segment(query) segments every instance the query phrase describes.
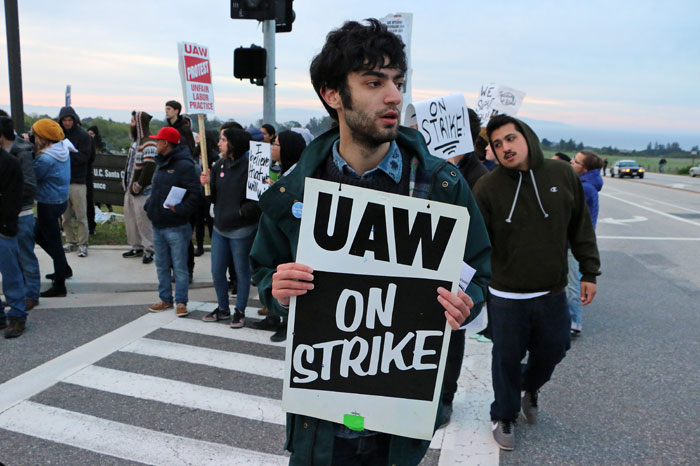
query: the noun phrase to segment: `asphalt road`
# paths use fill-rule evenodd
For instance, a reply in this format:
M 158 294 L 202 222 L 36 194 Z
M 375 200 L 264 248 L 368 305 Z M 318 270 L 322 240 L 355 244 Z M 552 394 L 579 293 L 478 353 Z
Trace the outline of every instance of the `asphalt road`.
M 638 180 L 606 178 L 600 197 L 598 233 L 603 272 L 595 301 L 584 309 L 583 336 L 573 342 L 572 348 L 540 395 L 540 418 L 537 425 L 519 424 L 516 430 L 517 446 L 515 452 L 501 452 L 501 465 L 555 465 L 700 464 L 700 430 L 697 420 L 700 415 L 700 325 L 700 194 L 679 188 L 678 178 L 668 181 L 664 174 Z M 682 178 L 686 185 L 691 179 Z
M 11 341 L 0 339 L 0 422 L 0 461 L 6 465 L 67 464 L 286 464 L 283 420 L 280 414 L 282 346 L 269 343 L 269 332 L 232 330 L 221 324 L 203 324 L 201 309 L 185 320 L 166 314 L 148 314 L 138 300 L 150 303 L 154 293 L 112 293 L 101 301 L 98 292 L 89 306 L 70 306 L 84 300 L 77 275 L 74 294 L 53 308 L 50 301 L 30 313 L 30 329 L 22 338 Z M 696 321 L 700 307 L 700 194 L 691 187 L 692 179 L 658 175 L 639 180 L 605 178 L 598 229 L 603 271 L 596 300 L 584 311 L 584 331 L 542 392 L 540 421 L 536 426 L 518 425 L 516 451 L 499 453 L 501 464 L 541 465 L 700 464 L 698 417 L 700 413 L 700 332 Z M 469 420 L 455 418 L 421 465 L 494 464 L 500 459 L 489 437 L 488 408 L 489 398 L 488 344 L 468 342 L 468 359 L 460 384 L 467 389 L 456 398 L 475 412 Z M 210 299 L 214 292 L 202 288 L 199 299 Z M 89 257 L 101 261 L 105 252 L 96 252 Z

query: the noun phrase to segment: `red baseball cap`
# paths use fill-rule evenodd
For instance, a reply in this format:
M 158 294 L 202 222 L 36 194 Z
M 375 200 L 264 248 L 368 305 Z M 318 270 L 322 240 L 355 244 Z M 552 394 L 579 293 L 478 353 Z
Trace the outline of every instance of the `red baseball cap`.
M 180 134 L 177 129 L 167 126 L 161 129 L 156 136 L 149 136 L 149 138 L 156 139 L 161 139 L 177 145 L 180 141 Z

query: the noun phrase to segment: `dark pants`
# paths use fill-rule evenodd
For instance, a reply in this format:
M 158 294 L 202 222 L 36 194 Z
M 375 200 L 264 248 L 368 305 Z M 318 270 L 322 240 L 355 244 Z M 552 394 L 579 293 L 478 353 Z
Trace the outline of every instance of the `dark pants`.
M 195 230 L 195 236 L 198 249 L 202 249 L 204 243 L 205 227 L 207 227 L 209 232 L 209 237 L 213 238 L 213 218 L 209 215 L 210 203 L 206 201 L 204 201 L 199 211 L 196 215 Z
M 521 390 L 530 391 L 537 391 L 550 379 L 555 367 L 564 357 L 570 346 L 570 319 L 565 292 L 561 291 L 533 299 L 517 300 L 501 298 L 489 294 L 487 303 L 493 344 L 492 357 L 492 377 L 495 399 L 491 406 L 491 420 L 516 420 L 520 409 Z M 528 363 L 521 370 L 521 361 L 529 351 Z
M 347 439 L 336 436 L 334 440 L 332 466 L 386 466 L 388 462 L 389 442 L 390 437 L 386 434 L 379 434 L 371 436 L 352 439 Z
M 94 192 L 92 170 L 93 170 L 91 165 L 88 170 L 88 175 L 86 179 L 86 200 L 87 204 L 86 209 L 88 225 L 88 229 L 90 234 L 94 234 L 96 228 L 95 215 Z
M 37 220 L 35 224 L 34 234 L 36 243 L 53 259 L 55 276 L 58 281 L 64 280 L 67 276 L 69 268 L 63 248 L 59 224 L 59 220 L 66 209 L 67 203 L 65 202 L 61 204 L 53 204 L 37 203 Z
M 443 382 L 442 397 L 443 404 L 451 404 L 457 391 L 458 381 L 460 375 L 465 348 L 465 330 L 453 330 L 448 348 L 446 363 Z

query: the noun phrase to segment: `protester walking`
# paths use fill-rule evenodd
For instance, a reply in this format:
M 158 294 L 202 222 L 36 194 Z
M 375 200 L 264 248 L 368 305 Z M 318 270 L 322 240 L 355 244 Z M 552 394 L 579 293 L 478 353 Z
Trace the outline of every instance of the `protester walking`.
M 570 243 L 574 255 L 580 263 L 582 305 L 590 304 L 596 293 L 596 278 L 600 273 L 600 262 L 595 235 L 587 209 L 581 184 L 572 169 L 560 161 L 544 159 L 537 136 L 525 123 L 507 115 L 497 115 L 487 124 L 487 135 L 500 166 L 477 181 L 474 193 L 485 221 L 493 249 L 491 259 L 493 276 L 490 284 L 487 307 L 493 345 L 492 356 L 492 377 L 495 399 L 491 406 L 493 436 L 500 449 L 511 450 L 515 448 L 515 423 L 521 408 L 528 423 L 535 423 L 537 418 L 539 390 L 550 378 L 556 366 L 564 357 L 570 346 L 570 319 L 566 300 L 567 270 L 566 243 Z M 529 351 L 528 363 L 521 370 L 521 361 Z
M 246 198 L 248 169 L 248 151 L 251 138 L 247 132 L 232 127 L 223 131 L 219 144 L 221 159 L 213 165 L 210 175 L 202 173 L 200 179 L 202 185 L 210 183 L 211 194 L 208 198 L 214 206 L 214 229 L 211 248 L 211 268 L 218 305 L 217 309 L 206 315 L 203 320 L 209 322 L 230 319 L 230 328 L 239 328 L 245 326 L 245 315 L 250 287 L 250 274 L 249 255 L 256 232 L 260 211 L 257 202 Z M 226 272 L 230 259 L 234 261 L 237 279 L 237 295 L 233 315 L 230 311 Z
M 125 192 L 124 199 L 124 221 L 130 250 L 121 255 L 125 258 L 135 258 L 142 257 L 143 264 L 151 264 L 154 259 L 153 232 L 151 223 L 145 211 L 144 207 L 151 192 L 151 185 L 153 174 L 156 168 L 155 159 L 158 154 L 156 144 L 150 137 L 149 126 L 152 116 L 145 112 L 133 111 L 130 123 L 130 130 L 132 141 L 127 158 L 126 166 L 122 180 L 122 186 Z
M 51 287 L 40 294 L 41 297 L 65 297 L 67 293 L 64 281 L 72 276 L 72 271 L 67 262 L 62 243 L 59 220 L 66 209 L 69 193 L 69 188 L 71 176 L 70 159 L 70 152 L 76 149 L 69 140 L 65 138 L 62 128 L 54 120 L 44 118 L 34 123 L 30 133 L 30 140 L 33 140 L 36 156 L 34 162 L 34 167 L 37 184 L 37 216 L 34 233 L 35 241 L 53 260 L 54 272 L 45 276 L 53 281 Z
M 158 290 L 160 301 L 149 308 L 150 312 L 160 312 L 173 308 L 173 301 L 171 277 L 171 267 L 175 278 L 175 292 L 176 314 L 180 318 L 188 315 L 187 307 L 189 282 L 187 264 L 187 247 L 191 244 L 192 230 L 189 220 L 201 200 L 200 187 L 194 165 L 194 161 L 187 145 L 181 142 L 179 131 L 171 127 L 163 127 L 156 136 L 149 136 L 157 141 L 157 155 L 155 159 L 157 166 L 152 181 L 152 192 L 145 205 L 148 216 L 152 223 L 156 267 L 159 285 Z M 167 199 L 172 192 L 176 199 Z
M 594 231 L 596 227 L 599 209 L 598 194 L 603 186 L 603 179 L 600 174 L 600 170 L 603 166 L 603 162 L 595 152 L 588 150 L 582 150 L 570 161 L 574 170 L 580 177 L 587 207 L 590 214 Z M 580 283 L 582 276 L 579 270 L 579 264 L 569 247 L 568 254 L 568 267 L 569 265 L 567 292 L 568 309 L 571 316 L 571 335 L 576 338 L 582 334 L 582 319 L 583 309 Z
M 295 262 L 300 223 L 292 206 L 303 198 L 306 179 L 310 177 L 401 195 L 460 205 L 469 209 L 470 222 L 463 260 L 477 271 L 467 289 L 468 295 L 460 291 L 456 296 L 440 286 L 437 301 L 446 309 L 445 317 L 452 328 L 457 328 L 467 320 L 471 309 L 477 314 L 484 297 L 488 281 L 490 248 L 487 233 L 475 202 L 463 178 L 456 173 L 456 168 L 430 155 L 422 135 L 416 131 L 399 125 L 403 83 L 407 66 L 403 42 L 376 19 L 370 19 L 366 25 L 351 21 L 329 34 L 321 53 L 312 60 L 310 72 L 314 88 L 328 112 L 339 125 L 313 141 L 304 152 L 300 161 L 289 175 L 282 178 L 260 197 L 262 214 L 251 256 L 260 295 L 264 297 L 273 315 L 286 316 L 291 297 L 302 295 L 314 286 L 311 267 Z M 291 453 L 290 464 L 378 464 L 418 465 L 431 442 L 362 429 L 358 432 L 343 425 L 306 415 L 288 414 L 287 419 L 288 442 L 286 447 Z M 406 308 L 401 312 L 420 313 L 422 309 Z
M 78 257 L 86 257 L 88 253 L 88 239 L 89 229 L 87 215 L 87 187 L 88 173 L 95 156 L 95 150 L 94 141 L 80 125 L 80 120 L 74 109 L 70 105 L 61 109 L 57 118 L 66 138 L 70 140 L 74 149 L 70 154 L 70 164 L 71 176 L 68 202 L 63 217 L 63 229 L 66 240 L 65 252 L 72 252 L 78 250 Z M 73 229 L 73 216 L 78 224 L 78 237 L 76 238 Z

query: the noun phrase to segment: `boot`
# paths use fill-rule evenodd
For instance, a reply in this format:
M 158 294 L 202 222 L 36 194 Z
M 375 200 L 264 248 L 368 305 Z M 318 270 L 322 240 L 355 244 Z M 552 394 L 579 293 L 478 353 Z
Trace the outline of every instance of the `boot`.
M 48 298 L 49 297 L 64 297 L 68 294 L 65 285 L 65 280 L 54 280 L 51 287 L 47 290 L 40 293 L 40 297 Z
M 25 319 L 10 316 L 6 318 L 8 322 L 8 327 L 5 329 L 4 336 L 7 339 L 14 338 L 18 337 L 22 335 L 25 329 Z
M 69 265 L 68 267 L 68 272 L 66 277 L 65 278 L 65 279 L 69 279 L 73 276 L 73 272 L 71 267 Z M 55 280 L 56 276 L 56 274 L 55 272 L 50 274 L 45 275 L 45 278 L 52 280 Z

